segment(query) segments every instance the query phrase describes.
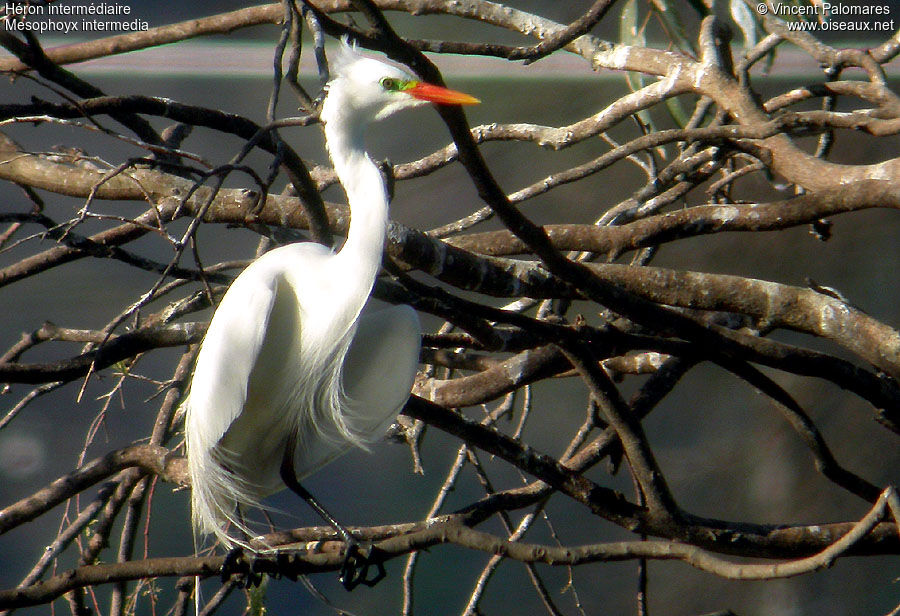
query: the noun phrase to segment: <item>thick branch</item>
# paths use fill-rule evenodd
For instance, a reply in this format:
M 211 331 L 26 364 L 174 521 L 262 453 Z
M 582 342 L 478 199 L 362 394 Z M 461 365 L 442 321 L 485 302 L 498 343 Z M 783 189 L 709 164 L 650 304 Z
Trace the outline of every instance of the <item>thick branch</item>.
M 185 470 L 182 464 L 171 457 L 168 449 L 151 445 L 133 445 L 110 453 L 86 464 L 69 474 L 59 478 L 46 487 L 0 511 L 0 535 L 41 515 L 58 504 L 123 469 L 133 467 L 138 467 L 177 483 L 184 483 Z
M 190 344 L 200 342 L 207 327 L 197 323 L 184 324 L 172 324 L 162 327 L 148 327 L 110 337 L 96 350 L 86 352 L 68 359 L 38 364 L 12 363 L 0 363 L 0 382 L 13 383 L 28 383 L 35 384 L 54 381 L 70 381 L 85 375 L 90 371 L 99 371 L 119 361 L 152 349 Z

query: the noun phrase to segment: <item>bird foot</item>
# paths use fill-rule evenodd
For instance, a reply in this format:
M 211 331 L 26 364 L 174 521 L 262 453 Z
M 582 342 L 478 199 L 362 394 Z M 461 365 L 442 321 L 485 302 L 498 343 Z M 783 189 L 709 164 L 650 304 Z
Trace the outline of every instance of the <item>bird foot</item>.
M 361 584 L 371 588 L 387 576 L 382 559 L 375 555 L 375 549 L 370 545 L 364 548 L 355 540 L 347 543 L 346 554 L 342 565 L 339 580 L 347 591 L 351 591 Z M 371 567 L 375 568 L 374 576 L 370 578 L 369 573 Z
M 259 586 L 262 581 L 262 575 L 254 570 L 254 562 L 246 560 L 243 548 L 239 546 L 232 549 L 226 554 L 220 573 L 221 579 L 224 584 L 234 575 L 244 576 L 244 586 L 248 588 Z
M 244 557 L 244 551 L 242 547 L 235 547 L 227 552 L 222 565 L 220 572 L 221 579 L 223 583 L 228 581 L 231 576 L 236 574 L 243 575 L 249 570 L 249 566 Z

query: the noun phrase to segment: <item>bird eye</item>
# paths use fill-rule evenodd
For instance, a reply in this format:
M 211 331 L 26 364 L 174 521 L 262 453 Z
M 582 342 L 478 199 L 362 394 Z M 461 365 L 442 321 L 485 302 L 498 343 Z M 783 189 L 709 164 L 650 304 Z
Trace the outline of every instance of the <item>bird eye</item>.
M 399 90 L 400 86 L 400 82 L 396 79 L 388 77 L 381 78 L 380 85 L 386 90 L 391 91 L 395 91 Z

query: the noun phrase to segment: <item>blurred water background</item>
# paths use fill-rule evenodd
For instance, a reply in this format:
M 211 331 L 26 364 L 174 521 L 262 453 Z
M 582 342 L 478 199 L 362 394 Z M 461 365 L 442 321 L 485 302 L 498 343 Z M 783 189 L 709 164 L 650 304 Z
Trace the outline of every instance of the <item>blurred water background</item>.
M 698 515 L 766 522 L 815 523 L 859 518 L 868 509 L 816 474 L 804 447 L 768 401 L 714 367 L 694 369 L 646 422 L 647 432 L 681 506 Z M 856 305 L 893 327 L 900 327 L 900 288 L 898 284 L 900 217 L 896 211 L 874 210 L 834 218 L 833 238 L 818 242 L 805 227 L 778 233 L 707 236 L 666 246 L 653 264 L 678 269 L 737 274 L 802 286 L 807 278 L 838 289 Z M 727 582 L 676 563 L 650 563 L 650 592 L 652 613 L 685 616 L 729 608 L 744 616 L 885 614 L 900 601 L 899 558 L 844 558 L 828 571 L 774 583 Z M 69 67 L 110 94 L 142 93 L 241 114 L 263 124 L 271 86 L 272 44 L 279 30 L 273 26 L 256 28 L 240 37 L 216 37 Z M 626 90 L 621 75 L 592 72 L 582 60 L 552 57 L 526 69 L 491 60 L 436 57 L 451 85 L 481 97 L 483 104 L 467 111 L 471 123 L 522 122 L 562 125 L 597 111 Z M 425 476 L 413 475 L 406 447 L 384 443 L 371 455 L 351 453 L 307 481 L 307 486 L 346 523 L 365 525 L 400 522 L 425 514 L 458 445 L 432 429 L 424 450 Z M 79 328 L 101 327 L 155 281 L 155 277 L 110 260 L 84 259 L 0 289 L 0 348 L 5 349 L 46 320 Z M 93 378 L 79 405 L 73 401 L 80 382 L 40 399 L 0 435 L 0 504 L 10 504 L 73 468 L 112 378 Z M 778 373 L 777 380 L 792 393 L 816 421 L 840 461 L 879 486 L 900 480 L 897 439 L 878 426 L 864 402 L 822 382 Z M 452 168 L 430 177 L 398 184 L 391 216 L 407 225 L 425 230 L 457 219 L 482 205 L 461 170 Z M 526 205 L 524 212 L 539 222 L 587 222 L 638 187 L 641 176 L 624 164 L 589 180 L 556 190 Z M 486 556 L 451 547 L 441 547 L 422 555 L 416 582 L 417 614 L 457 614 Z M 485 144 L 485 157 L 507 192 L 600 154 L 606 146 L 594 140 L 559 152 L 545 152 L 531 144 Z M 557 453 L 582 419 L 584 391 L 570 379 L 537 387 L 536 412 L 523 437 L 540 450 Z M 424 110 L 380 124 L 371 134 L 372 155 L 398 163 L 413 160 L 448 142 L 446 130 L 434 112 Z M 632 614 L 636 567 L 630 562 L 579 567 L 574 574 L 575 586 L 588 615 Z M 131 382 L 124 389 L 128 404 L 112 403 L 87 455 L 89 459 L 148 434 L 155 413 L 154 386 Z M 151 556 L 192 553 L 187 493 L 157 485 L 149 524 Z M 0 538 L 0 588 L 15 586 L 53 535 L 61 517 L 55 512 Z M 111 139 L 72 128 L 16 125 L 6 132 L 30 151 L 75 144 L 112 162 L 139 152 Z M 342 607 L 359 614 L 399 614 L 401 562 L 388 564 L 389 582 L 346 595 L 331 576 L 315 576 L 314 581 Z M 544 614 L 519 564 L 506 563 L 483 603 L 485 614 Z M 575 508 L 552 503 L 548 511 L 557 536 L 566 544 L 624 539 L 627 535 Z M 200 250 L 205 263 L 252 256 L 257 238 L 248 231 L 206 227 L 200 233 Z M 154 26 L 241 5 L 229 2 L 135 2 L 130 5 Z M 900 140 L 840 134 L 833 158 L 848 163 L 870 162 L 900 152 Z M 270 614 L 333 614 L 300 585 L 280 580 L 269 585 Z M 184 147 L 221 164 L 240 150 L 241 141 L 198 128 Z M 800 74 L 812 82 L 822 80 L 812 62 L 787 54 L 777 75 L 757 82 L 763 95 L 782 90 Z M 309 161 L 326 163 L 318 129 L 282 130 L 282 135 Z M 401 33 L 427 38 L 445 36 L 450 20 L 402 17 L 396 24 Z M 563 22 L 578 16 L 584 3 L 510 2 Z M 170 374 L 179 350 L 160 352 L 138 366 L 141 374 L 163 380 Z M 563 569 L 541 568 L 552 594 L 573 614 L 571 594 L 561 594 L 569 574 Z M 58 220 L 69 219 L 83 202 L 49 195 L 46 214 Z M 172 250 L 161 238 L 146 237 L 131 248 L 164 262 Z M 275 501 L 295 515 L 290 524 L 317 524 L 313 514 L 288 494 Z M 2 102 L 25 101 L 27 93 L 47 97 L 46 91 L 21 81 L 0 92 Z M 0 209 L 18 212 L 26 207 L 15 186 L 0 184 Z M 447 511 L 480 496 L 475 480 L 463 483 L 450 499 Z M 143 210 L 144 204 L 105 202 L 94 205 L 95 211 L 129 215 Z M 597 482 L 631 492 L 624 477 L 608 477 L 602 468 L 590 472 Z M 30 362 L 64 356 L 69 350 L 39 349 L 26 357 Z M 517 475 L 501 467 L 493 479 L 503 488 L 521 482 Z M 0 255 L 1 267 L 36 249 L 28 245 Z M 750 181 L 743 186 L 747 199 L 775 196 Z M 0 402 L 7 409 L 28 389 L 17 385 Z M 278 115 L 297 115 L 296 106 L 286 92 Z M 784 333 L 779 339 L 819 346 L 818 342 Z M 234 598 L 223 613 L 241 614 L 241 598 Z M 528 540 L 551 541 L 548 530 L 536 529 Z M 249 162 L 263 174 L 268 159 L 254 155 Z M 315 91 L 315 74 L 307 70 L 303 82 Z M 159 583 L 163 599 L 169 596 L 170 580 Z M 228 186 L 250 185 L 234 175 Z M 339 201 L 343 196 L 333 188 L 327 197 Z

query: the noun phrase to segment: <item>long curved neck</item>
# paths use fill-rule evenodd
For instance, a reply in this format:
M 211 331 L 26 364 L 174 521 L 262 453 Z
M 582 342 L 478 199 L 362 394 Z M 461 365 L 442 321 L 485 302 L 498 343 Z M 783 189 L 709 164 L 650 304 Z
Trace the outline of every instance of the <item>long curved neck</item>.
M 388 198 L 385 183 L 378 168 L 365 152 L 363 123 L 344 116 L 326 121 L 325 128 L 326 143 L 337 175 L 346 192 L 351 212 L 351 219 L 346 243 L 336 257 L 343 262 L 352 263 L 352 268 L 343 271 L 354 271 L 355 280 L 346 282 L 357 286 L 361 293 L 363 286 L 367 297 L 380 266 L 388 219 Z

